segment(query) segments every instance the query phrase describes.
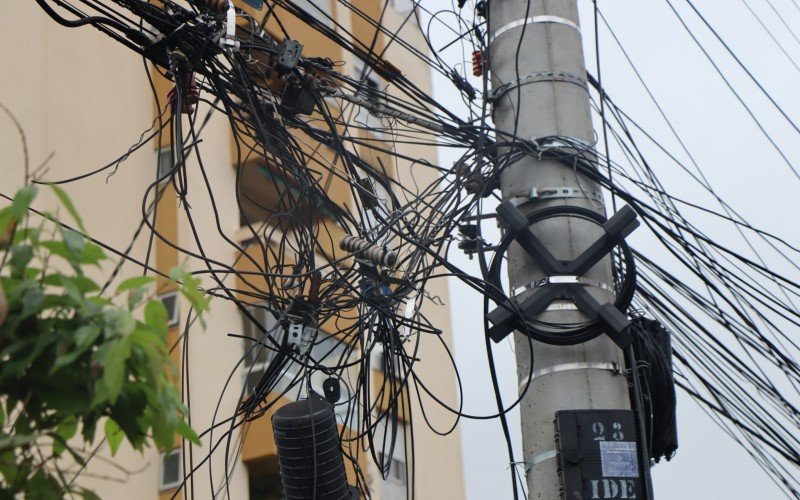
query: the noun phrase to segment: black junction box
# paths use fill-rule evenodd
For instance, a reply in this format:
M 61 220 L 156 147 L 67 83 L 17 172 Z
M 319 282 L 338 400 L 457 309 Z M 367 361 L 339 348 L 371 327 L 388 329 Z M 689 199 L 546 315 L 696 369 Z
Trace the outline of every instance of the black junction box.
M 612 499 L 627 500 L 644 498 L 634 412 L 629 410 L 574 410 L 557 412 L 555 420 L 559 470 L 564 500 L 591 500 Z

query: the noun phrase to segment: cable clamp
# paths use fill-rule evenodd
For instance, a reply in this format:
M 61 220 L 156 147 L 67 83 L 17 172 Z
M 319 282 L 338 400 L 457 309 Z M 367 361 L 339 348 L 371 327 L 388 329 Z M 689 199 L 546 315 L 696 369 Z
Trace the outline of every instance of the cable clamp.
M 287 344 L 296 347 L 299 352 L 303 354 L 309 350 L 316 332 L 316 329 L 310 326 L 293 322 L 288 324 L 287 333 Z
M 495 30 L 490 39 L 490 45 L 499 36 L 513 29 L 530 24 L 537 24 L 541 23 L 558 24 L 570 27 L 574 29 L 580 34 L 581 30 L 578 24 L 573 21 L 560 16 L 544 15 L 534 16 L 510 22 Z
M 563 186 L 556 186 L 552 187 L 532 187 L 528 196 L 515 197 L 508 199 L 512 204 L 517 207 L 523 204 L 534 201 L 541 200 L 561 198 L 578 198 L 591 200 L 602 204 L 604 202 L 602 193 L 598 191 L 588 191 L 579 187 Z

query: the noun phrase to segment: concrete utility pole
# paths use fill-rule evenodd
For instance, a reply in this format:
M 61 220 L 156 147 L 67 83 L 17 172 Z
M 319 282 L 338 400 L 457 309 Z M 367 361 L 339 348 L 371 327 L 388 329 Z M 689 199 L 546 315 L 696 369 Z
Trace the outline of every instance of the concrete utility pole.
M 500 141 L 502 132 L 548 145 L 547 137 L 558 136 L 571 138 L 589 146 L 595 144 L 578 13 L 577 0 L 491 0 L 489 21 L 490 51 L 488 59 L 493 91 L 502 95 L 494 104 L 494 120 Z M 523 448 L 528 470 L 527 483 L 531 499 L 561 499 L 554 439 L 554 417 L 557 410 L 590 409 L 630 409 L 627 381 L 613 367 L 624 367 L 623 352 L 604 335 L 582 345 L 563 347 L 534 343 L 534 380 L 521 405 Z M 507 168 L 501 178 L 502 199 L 528 199 L 517 207 L 527 215 L 552 205 L 576 205 L 605 214 L 599 186 L 561 162 L 528 156 Z M 531 230 L 558 259 L 573 259 L 603 233 L 600 227 L 584 220 L 560 217 L 537 223 Z M 508 256 L 509 277 L 512 290 L 547 276 L 516 243 L 512 243 Z M 562 324 L 583 322 L 587 317 L 569 302 L 556 301 L 537 319 Z M 527 336 L 515 332 L 518 373 L 521 385 L 527 380 L 530 362 Z M 589 281 L 613 285 L 613 276 L 610 256 L 583 275 Z M 531 196 L 533 187 L 540 192 L 547 188 L 567 189 L 572 197 L 550 198 Z M 586 286 L 587 291 L 602 303 L 614 301 L 613 293 L 597 286 Z M 533 291 L 529 290 L 517 296 L 521 300 Z

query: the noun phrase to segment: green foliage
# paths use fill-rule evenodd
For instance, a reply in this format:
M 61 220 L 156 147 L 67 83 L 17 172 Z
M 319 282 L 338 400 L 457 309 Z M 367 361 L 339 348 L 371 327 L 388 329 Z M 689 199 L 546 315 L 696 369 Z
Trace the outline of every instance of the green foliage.
M 167 350 L 167 313 L 160 300 L 143 300 L 154 278 L 134 277 L 120 283 L 113 298 L 100 295 L 101 287 L 84 273 L 88 267 L 99 267 L 107 258 L 101 247 L 55 222 L 55 217 L 38 227 L 24 227 L 28 208 L 37 194 L 34 186 L 21 189 L 10 206 L 0 210 L 0 232 L 15 231 L 10 247 L 0 254 L 0 283 L 7 297 L 8 315 L 0 327 L 0 498 L 62 498 L 67 492 L 86 498 L 97 498 L 94 493 L 70 484 L 71 477 L 58 469 L 66 456 L 82 465 L 87 445 L 94 441 L 98 423 L 103 421 L 105 437 L 113 455 L 126 439 L 136 451 L 154 443 L 161 451 L 171 449 L 177 434 L 196 443 L 199 438 L 183 419 L 187 411 L 173 382 L 176 370 Z M 208 300 L 199 289 L 197 279 L 180 269 L 170 274 L 184 283 L 180 291 L 201 315 L 208 307 Z M 67 195 L 58 188 L 55 195 L 83 231 L 83 223 Z M 127 300 L 111 300 L 127 293 Z

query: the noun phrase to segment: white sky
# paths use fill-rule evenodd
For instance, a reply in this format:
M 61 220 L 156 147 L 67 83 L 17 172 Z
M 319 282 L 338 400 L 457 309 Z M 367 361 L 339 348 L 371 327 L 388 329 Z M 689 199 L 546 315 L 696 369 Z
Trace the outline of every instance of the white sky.
M 793 222 L 798 184 L 769 146 L 677 21 L 664 0 L 609 0 L 599 2 L 602 11 L 704 172 L 719 193 L 755 225 L 774 232 L 796 243 L 800 230 Z M 678 412 L 680 449 L 672 462 L 659 464 L 652 470 L 657 499 L 724 499 L 731 500 L 782 498 L 782 494 L 744 451 L 715 426 L 693 401 L 680 394 Z M 696 5 L 793 118 L 800 118 L 800 101 L 796 97 L 799 72 L 747 10 L 743 0 L 695 0 Z M 453 281 L 451 302 L 456 336 L 456 354 L 466 393 L 466 411 L 486 414 L 496 411 L 485 356 L 481 317 L 482 299 L 462 284 Z M 466 489 L 470 500 L 511 498 L 507 458 L 499 422 L 462 420 L 461 429 L 465 460 Z M 618 105 L 679 154 L 678 146 L 606 30 L 601 26 L 601 52 L 604 86 Z M 800 164 L 800 141 L 692 14 L 684 0 L 672 0 L 697 34 L 794 163 Z M 667 187 L 689 198 L 706 200 L 669 162 L 645 149 L 652 165 Z M 795 61 L 800 60 L 800 43 L 790 34 L 764 0 L 747 0 L 765 21 Z M 507 402 L 516 395 L 514 357 L 507 342 L 495 350 Z M 579 0 L 589 69 L 594 73 L 594 39 L 591 0 Z M 452 110 L 462 105 L 448 80 L 436 78 L 434 96 Z M 800 11 L 791 0 L 771 0 L 791 26 L 800 26 Z M 434 48 L 442 46 L 453 38 L 445 28 L 433 27 Z M 638 248 L 653 253 L 656 244 L 643 233 L 632 238 Z M 519 447 L 519 418 L 516 412 L 509 418 L 515 441 Z M 447 166 L 459 156 L 455 151 L 442 151 L 442 165 Z M 715 232 L 716 228 L 700 226 L 724 242 L 736 233 Z M 453 252 L 456 263 L 479 274 L 464 256 Z M 444 57 L 452 64 L 460 54 L 450 50 Z M 438 1 L 427 1 L 423 5 L 442 8 Z

